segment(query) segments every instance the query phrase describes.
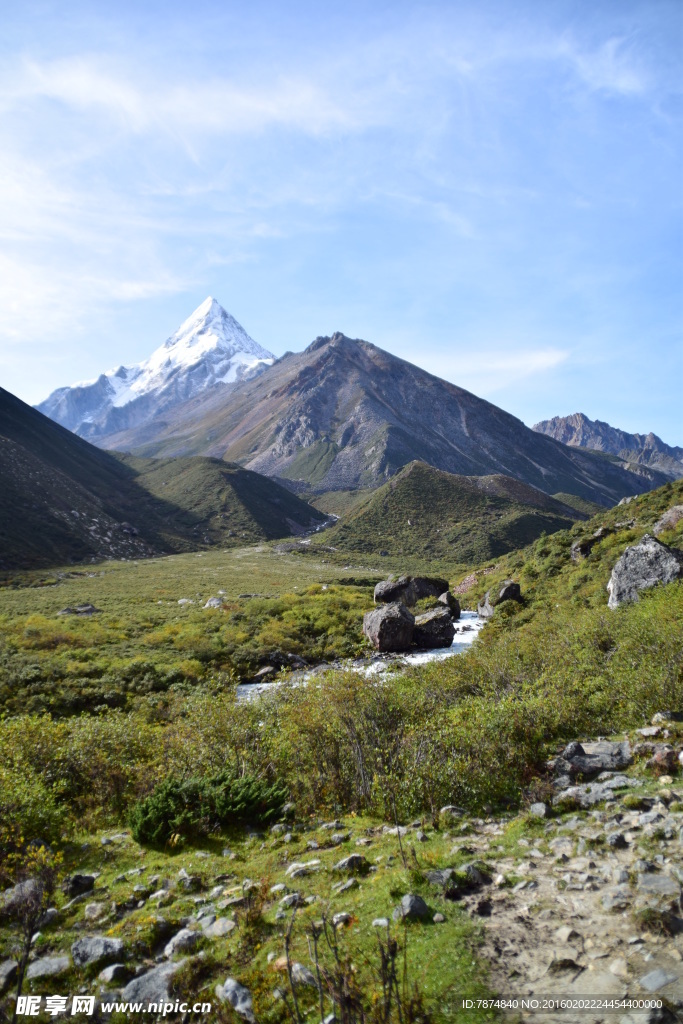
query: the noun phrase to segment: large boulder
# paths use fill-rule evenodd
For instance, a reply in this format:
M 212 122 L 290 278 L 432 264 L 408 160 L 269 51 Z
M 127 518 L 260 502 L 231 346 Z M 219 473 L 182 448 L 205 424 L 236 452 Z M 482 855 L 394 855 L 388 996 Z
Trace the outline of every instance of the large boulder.
M 70 948 L 74 963 L 78 968 L 91 964 L 103 964 L 107 961 L 113 961 L 120 957 L 123 952 L 124 945 L 121 939 L 100 935 L 95 935 L 77 939 Z
M 415 604 L 421 599 L 429 597 L 437 598 L 450 588 L 447 580 L 439 578 L 403 575 L 395 579 L 392 577 L 377 584 L 374 591 L 374 600 L 376 604 L 399 602 L 411 606 Z
M 382 652 L 395 652 L 409 649 L 412 642 L 415 619 L 410 611 L 402 603 L 394 602 L 382 606 L 365 614 L 363 622 L 363 631 L 375 648 Z
M 627 548 L 614 566 L 607 588 L 609 594 L 608 607 L 614 610 L 622 604 L 638 600 L 638 595 L 641 590 L 650 588 L 659 583 L 665 585 L 683 577 L 683 553 L 669 547 L 646 533 L 638 544 Z
M 450 647 L 453 641 L 455 630 L 450 612 L 446 607 L 434 609 L 415 617 L 415 624 L 413 634 L 413 643 L 419 647 L 430 648 Z
M 520 585 L 510 580 L 505 580 L 498 588 L 487 591 L 483 601 L 479 603 L 477 610 L 478 615 L 482 618 L 488 618 L 493 615 L 496 607 L 505 600 L 512 600 L 520 602 L 522 599 Z
M 170 1001 L 170 985 L 174 974 L 182 968 L 186 961 L 180 961 L 169 961 L 151 969 L 133 979 L 126 985 L 121 994 L 121 1000 L 129 1002 L 159 1003 Z

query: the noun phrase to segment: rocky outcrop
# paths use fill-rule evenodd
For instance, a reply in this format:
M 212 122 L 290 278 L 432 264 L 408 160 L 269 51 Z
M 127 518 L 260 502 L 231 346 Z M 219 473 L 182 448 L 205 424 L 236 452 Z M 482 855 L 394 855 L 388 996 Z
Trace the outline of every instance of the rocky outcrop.
M 375 648 L 382 652 L 395 652 L 408 650 L 412 643 L 415 620 L 411 612 L 402 604 L 396 601 L 382 606 L 366 614 L 363 621 L 363 631 Z
M 583 558 L 588 557 L 596 543 L 603 538 L 614 531 L 605 527 L 601 527 L 590 536 L 577 539 L 571 544 L 570 554 L 572 561 L 579 561 Z
M 479 603 L 477 610 L 478 615 L 482 618 L 490 618 L 494 613 L 496 607 L 504 601 L 509 600 L 513 600 L 519 602 L 522 600 L 521 591 L 519 584 L 507 579 L 498 588 L 487 591 L 482 602 Z
M 438 598 L 449 589 L 448 581 L 438 578 L 403 575 L 396 578 L 390 577 L 376 585 L 374 593 L 374 600 L 376 604 L 395 602 L 399 601 L 406 605 L 412 606 L 422 599 L 430 597 Z
M 449 610 L 445 607 L 433 609 L 415 617 L 413 640 L 414 644 L 419 647 L 430 648 L 450 647 L 453 641 L 455 630 Z
M 660 584 L 665 585 L 683 577 L 683 553 L 664 545 L 655 538 L 646 534 L 639 543 L 626 549 L 613 568 L 607 587 L 609 594 L 608 605 L 610 609 L 615 609 L 623 604 L 637 600 L 640 591 Z
M 674 528 L 683 517 L 683 505 L 674 505 L 667 510 L 660 518 L 654 526 L 652 531 L 656 537 L 665 530 Z

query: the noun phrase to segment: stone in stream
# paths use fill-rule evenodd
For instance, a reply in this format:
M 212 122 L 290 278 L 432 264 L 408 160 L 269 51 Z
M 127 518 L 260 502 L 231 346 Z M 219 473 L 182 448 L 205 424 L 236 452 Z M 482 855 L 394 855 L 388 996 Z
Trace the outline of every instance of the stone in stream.
M 420 599 L 432 597 L 437 598 L 449 590 L 448 580 L 438 578 L 403 575 L 395 579 L 391 577 L 377 584 L 374 591 L 374 600 L 376 604 L 399 602 L 411 606 L 417 603 Z
M 450 612 L 445 608 L 431 610 L 423 614 L 416 616 L 414 622 L 413 641 L 418 647 L 429 648 L 437 648 L 450 647 L 453 641 L 455 630 Z
M 412 643 L 415 620 L 411 612 L 402 604 L 397 601 L 383 606 L 365 614 L 363 621 L 363 632 L 377 650 L 388 653 L 408 650 Z

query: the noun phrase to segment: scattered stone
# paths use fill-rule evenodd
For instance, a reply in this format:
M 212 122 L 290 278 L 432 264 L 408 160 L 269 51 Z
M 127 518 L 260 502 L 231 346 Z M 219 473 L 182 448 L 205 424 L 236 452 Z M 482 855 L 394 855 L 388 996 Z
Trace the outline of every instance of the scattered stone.
M 223 607 L 223 600 L 219 597 L 210 597 L 202 608 L 207 609 L 217 609 Z
M 529 808 L 529 814 L 535 817 L 543 818 L 547 818 L 550 816 L 551 812 L 549 805 L 543 802 L 535 802 Z
M 316 978 L 310 970 L 302 964 L 298 962 L 293 962 L 291 968 L 291 974 L 294 985 L 314 988 L 318 989 L 318 984 Z
M 412 894 L 407 894 L 402 899 L 400 903 L 394 910 L 392 915 L 394 920 L 406 919 L 409 920 L 415 920 L 422 919 L 429 916 L 430 912 L 428 907 L 424 900 L 420 896 Z
M 619 832 L 612 832 L 607 838 L 607 844 L 610 849 L 624 849 L 628 847 L 628 844 L 623 834 Z
M 382 606 L 365 614 L 363 621 L 363 632 L 377 650 L 384 652 L 395 652 L 408 650 L 412 643 L 415 620 L 411 612 L 402 603 L 394 602 Z
M 650 588 L 659 583 L 663 585 L 673 582 L 683 576 L 683 554 L 646 534 L 636 545 L 627 548 L 615 565 L 607 585 L 609 594 L 608 607 L 613 610 L 625 603 L 636 601 L 641 590 Z
M 683 505 L 674 505 L 667 510 L 654 525 L 653 530 L 654 535 L 657 536 L 665 530 L 674 528 L 683 517 Z
M 333 887 L 337 893 L 339 895 L 343 894 L 352 890 L 359 887 L 359 883 L 356 878 L 352 878 L 347 881 L 339 884 Z
M 248 989 L 232 978 L 228 977 L 222 986 L 220 984 L 216 986 L 215 992 L 220 1001 L 227 1002 L 235 1011 L 240 1016 L 251 1024 L 255 1024 L 256 1020 L 253 1011 L 253 1002 L 251 993 Z
M 57 956 L 55 957 L 47 957 L 36 960 L 28 966 L 25 976 L 27 980 L 33 980 L 59 976 L 71 969 L 71 959 L 67 956 Z
M 96 876 L 88 874 L 75 874 L 65 881 L 63 887 L 65 892 L 68 896 L 73 897 L 90 892 L 94 887 Z
M 98 980 L 106 984 L 119 983 L 125 983 L 131 978 L 131 970 L 125 964 L 117 963 L 104 968 L 98 976 Z
M 442 913 L 438 912 L 434 914 L 432 919 L 435 924 L 445 923 L 446 919 Z
M 95 935 L 77 940 L 70 948 L 74 963 L 78 967 L 93 964 L 103 963 L 109 960 L 114 960 L 123 953 L 124 945 L 122 940 L 101 935 Z
M 206 927 L 203 927 L 203 933 L 208 938 L 218 938 L 223 937 L 231 932 L 236 926 L 235 920 L 224 917 L 219 917 Z
M 17 976 L 18 966 L 17 961 L 10 959 L 0 963 L 0 996 L 15 982 Z
M 554 937 L 556 941 L 562 944 L 566 944 L 580 937 L 579 933 L 569 925 L 566 925 L 559 928 L 555 933 Z
M 662 969 L 655 969 L 639 979 L 639 984 L 647 991 L 654 992 L 678 980 L 678 975 L 666 971 Z
M 353 853 L 340 861 L 334 866 L 333 870 L 338 871 L 346 871 L 352 873 L 367 873 L 370 867 L 369 861 L 362 855 L 357 853 Z
M 199 932 L 188 928 L 182 928 L 166 945 L 163 952 L 165 957 L 170 958 L 178 953 L 185 952 L 192 952 L 196 947 L 200 937 Z
M 381 917 L 373 919 L 372 923 L 372 927 L 389 928 L 389 922 L 388 918 Z
M 121 994 L 122 1001 L 131 1002 L 156 1003 L 169 1001 L 170 997 L 169 985 L 174 974 L 185 964 L 186 960 L 177 961 L 164 963 L 145 972 L 134 978 L 126 985 Z
M 341 925 L 345 925 L 349 924 L 352 918 L 351 914 L 347 912 L 341 912 L 334 915 L 332 919 L 332 923 L 335 928 Z

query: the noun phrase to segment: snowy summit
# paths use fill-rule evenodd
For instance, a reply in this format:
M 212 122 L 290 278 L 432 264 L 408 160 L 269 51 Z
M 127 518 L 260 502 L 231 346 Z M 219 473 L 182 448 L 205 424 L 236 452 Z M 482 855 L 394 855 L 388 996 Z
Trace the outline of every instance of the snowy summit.
M 176 332 L 145 361 L 107 371 L 94 380 L 84 381 L 56 390 L 37 408 L 52 419 L 83 437 L 95 440 L 136 426 L 209 388 L 255 376 L 272 363 L 274 356 L 255 342 L 235 319 L 210 295 L 183 323 Z

